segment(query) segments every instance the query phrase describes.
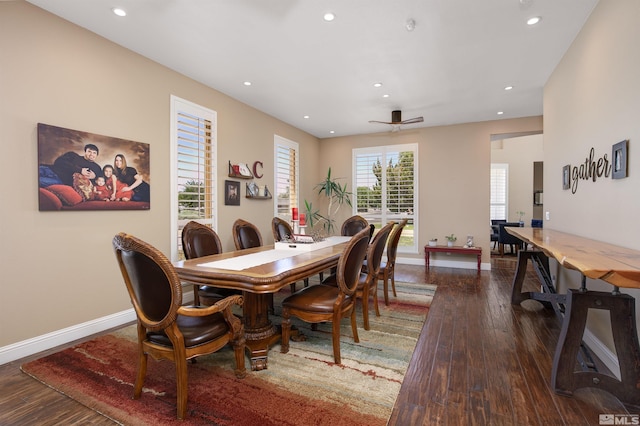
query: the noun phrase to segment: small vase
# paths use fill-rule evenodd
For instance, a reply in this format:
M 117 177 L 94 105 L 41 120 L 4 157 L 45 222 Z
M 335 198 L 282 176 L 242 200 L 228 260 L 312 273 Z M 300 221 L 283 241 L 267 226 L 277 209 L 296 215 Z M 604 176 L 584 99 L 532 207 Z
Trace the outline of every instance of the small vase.
M 448 241 L 447 243 L 448 247 L 453 247 L 454 243 L 453 241 Z

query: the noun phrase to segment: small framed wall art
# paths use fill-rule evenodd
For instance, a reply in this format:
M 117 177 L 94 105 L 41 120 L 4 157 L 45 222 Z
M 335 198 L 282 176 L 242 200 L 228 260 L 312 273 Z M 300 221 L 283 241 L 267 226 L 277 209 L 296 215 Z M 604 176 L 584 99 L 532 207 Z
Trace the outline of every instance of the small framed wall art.
M 229 205 L 240 206 L 240 183 L 237 181 L 225 180 L 225 205 Z
M 628 139 L 612 145 L 612 179 L 621 179 L 627 177 L 627 159 Z
M 563 190 L 571 189 L 570 188 L 570 174 L 571 166 L 569 165 L 565 165 L 562 170 L 562 186 Z

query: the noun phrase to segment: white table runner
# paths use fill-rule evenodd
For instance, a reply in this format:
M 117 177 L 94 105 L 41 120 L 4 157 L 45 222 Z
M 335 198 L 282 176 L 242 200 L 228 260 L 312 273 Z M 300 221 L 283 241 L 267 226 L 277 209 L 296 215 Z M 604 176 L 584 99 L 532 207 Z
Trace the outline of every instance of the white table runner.
M 293 257 L 297 255 L 307 253 L 308 251 L 302 252 L 298 252 L 288 249 L 273 249 L 271 250 L 249 254 L 226 259 L 199 264 L 199 266 L 223 269 L 238 271 L 283 259 Z M 318 249 L 342 243 L 348 241 L 351 237 L 329 237 L 322 242 L 317 248 Z

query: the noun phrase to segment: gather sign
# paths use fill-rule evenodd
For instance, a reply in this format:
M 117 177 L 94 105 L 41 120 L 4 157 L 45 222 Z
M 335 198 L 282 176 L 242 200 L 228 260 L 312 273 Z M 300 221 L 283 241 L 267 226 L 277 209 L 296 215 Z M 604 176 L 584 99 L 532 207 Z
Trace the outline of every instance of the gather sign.
M 607 178 L 611 175 L 612 169 L 612 165 L 606 153 L 596 159 L 595 156 L 595 150 L 592 146 L 588 157 L 586 157 L 584 162 L 578 166 L 565 166 L 563 169 L 563 189 L 569 189 L 570 187 L 572 193 L 575 194 L 580 180 L 590 181 L 596 182 L 598 178 L 604 177 Z

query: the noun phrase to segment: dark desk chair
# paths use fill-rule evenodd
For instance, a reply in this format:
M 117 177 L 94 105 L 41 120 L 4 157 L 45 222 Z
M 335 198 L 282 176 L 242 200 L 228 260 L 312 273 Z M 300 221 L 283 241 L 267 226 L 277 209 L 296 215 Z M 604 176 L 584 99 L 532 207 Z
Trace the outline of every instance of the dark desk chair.
M 493 249 L 495 249 L 499 239 L 499 223 L 506 223 L 506 220 L 502 220 L 492 219 L 491 222 L 491 228 L 490 241 L 493 242 Z
M 340 257 L 337 268 L 337 286 L 320 284 L 307 287 L 285 298 L 282 304 L 282 325 L 281 353 L 287 353 L 289 349 L 289 344 L 291 324 L 291 315 L 309 323 L 332 322 L 332 337 L 334 360 L 336 364 L 341 364 L 340 343 L 340 323 L 342 318 L 350 317 L 354 342 L 359 343 L 359 338 L 357 332 L 355 305 L 356 298 L 355 294 L 358 284 L 363 262 L 369 245 L 369 229 L 367 227 L 351 238 Z
M 378 278 L 382 257 L 387 240 L 395 222 L 391 221 L 381 229 L 374 237 L 369 246 L 362 270 L 360 274 L 359 281 L 356 291 L 356 298 L 362 299 L 364 330 L 370 330 L 369 317 L 369 302 L 370 296 L 373 296 L 374 307 L 376 316 L 380 316 L 378 304 Z M 335 273 L 322 282 L 322 284 L 337 286 L 337 278 Z
M 234 350 L 236 367 L 234 371 L 238 379 L 246 376 L 245 361 L 245 339 L 244 328 L 241 322 L 232 312 L 232 304 L 242 305 L 243 296 L 235 295 L 224 299 L 209 307 L 193 306 L 182 306 L 182 284 L 172 264 L 160 251 L 148 244 L 134 237 L 124 233 L 118 233 L 112 242 L 116 257 L 128 292 L 137 317 L 138 353 L 138 368 L 134 388 L 134 399 L 140 398 L 146 373 L 148 354 L 157 359 L 165 359 L 175 363 L 177 388 L 177 418 L 182 419 L 186 416 L 187 408 L 188 371 L 187 360 L 216 352 L 231 342 Z
M 500 256 L 504 256 L 504 246 L 509 244 L 511 253 L 517 253 L 517 250 L 522 247 L 522 240 L 508 233 L 504 228 L 507 227 L 520 227 L 520 222 L 507 222 L 503 223 L 499 223 L 499 237 L 498 241 Z
M 190 221 L 183 227 L 181 237 L 184 255 L 187 260 L 210 255 L 218 254 L 223 252 L 221 240 L 218 235 L 212 228 L 194 221 Z M 193 287 L 195 305 L 203 304 L 210 305 L 230 295 L 237 294 L 241 294 L 241 291 L 219 288 L 212 286 L 206 286 L 194 284 Z

